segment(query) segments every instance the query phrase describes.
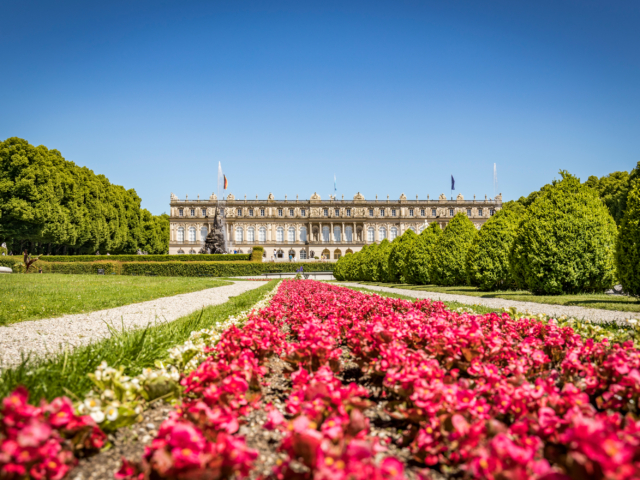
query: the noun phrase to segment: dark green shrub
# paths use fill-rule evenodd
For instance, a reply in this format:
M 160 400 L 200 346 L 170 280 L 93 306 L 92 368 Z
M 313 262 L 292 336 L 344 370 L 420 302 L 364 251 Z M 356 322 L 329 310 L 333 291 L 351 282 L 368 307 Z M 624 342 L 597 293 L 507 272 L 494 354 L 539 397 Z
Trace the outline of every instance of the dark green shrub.
M 345 255 L 340 257 L 334 266 L 333 274 L 336 280 L 342 281 L 349 280 L 348 275 L 348 271 L 347 266 L 352 259 L 354 254 L 348 253 Z
M 260 246 L 256 246 L 254 247 L 253 247 L 250 259 L 250 261 L 255 262 L 263 262 L 264 247 Z
M 197 254 L 193 255 L 185 254 L 177 254 L 175 255 L 104 255 L 100 256 L 92 255 L 55 255 L 41 256 L 40 259 L 44 261 L 55 262 L 92 262 L 104 260 L 110 261 L 133 262 L 173 262 L 177 261 L 188 262 L 193 261 L 197 262 L 212 261 L 250 261 L 251 254 Z
M 372 281 L 375 268 L 375 264 L 374 259 L 376 250 L 378 246 L 376 243 L 363 246 L 361 251 L 357 253 L 358 257 L 357 263 L 358 271 L 356 275 L 358 281 Z
M 389 276 L 392 282 L 408 283 L 405 277 L 405 263 L 407 252 L 413 248 L 413 245 L 418 236 L 413 230 L 409 229 L 404 232 L 404 234 L 393 241 L 389 255 Z
M 515 280 L 511 274 L 509 266 L 509 256 L 516 234 L 517 228 L 526 210 L 519 202 L 509 202 L 483 225 L 468 251 L 466 259 L 466 272 L 468 283 L 482 290 L 510 289 L 516 286 Z
M 335 264 L 331 263 L 294 263 L 284 262 L 280 263 L 236 262 L 139 262 L 133 263 L 125 262 L 122 266 L 122 275 L 129 275 L 187 276 L 201 276 L 224 277 L 259 275 L 266 273 L 277 273 L 294 272 L 303 265 L 305 273 L 321 271 L 333 271 Z
M 430 266 L 429 274 L 431 282 L 437 285 L 449 286 L 462 285 L 466 284 L 465 262 L 467 253 L 477 233 L 476 229 L 471 221 L 464 213 L 460 212 L 453 217 L 437 240 L 433 248 L 432 260 Z
M 439 224 L 434 222 L 429 225 L 415 240 L 411 249 L 408 249 L 405 260 L 405 268 L 404 275 L 407 283 L 425 285 L 430 284 L 429 267 L 432 256 L 432 249 L 442 232 Z
M 518 227 L 509 261 L 512 274 L 518 284 L 535 294 L 571 294 L 583 292 L 602 292 L 614 284 L 614 246 L 616 234 L 615 223 L 608 210 L 594 190 L 580 183 L 579 179 L 562 170 L 562 179 L 545 188 L 531 204 Z
M 617 278 L 621 283 L 624 291 L 633 296 L 640 297 L 640 179 L 633 182 L 626 200 L 626 209 L 619 232 L 616 244 L 615 258 L 617 271 Z

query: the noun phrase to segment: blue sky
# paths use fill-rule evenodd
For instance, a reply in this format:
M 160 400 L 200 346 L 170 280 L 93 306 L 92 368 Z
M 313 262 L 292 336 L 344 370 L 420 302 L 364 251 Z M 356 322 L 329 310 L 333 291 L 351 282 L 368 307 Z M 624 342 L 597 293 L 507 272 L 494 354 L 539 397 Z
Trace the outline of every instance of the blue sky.
M 4 0 L 0 36 L 0 139 L 16 136 L 60 150 L 65 157 L 139 193 L 145 207 L 158 214 L 168 209 L 169 194 L 209 197 L 216 187 L 217 163 L 221 161 L 235 197 L 308 197 L 315 191 L 325 198 L 333 192 L 333 176 L 338 176 L 338 194 L 350 199 L 358 190 L 368 198 L 449 194 L 451 174 L 456 177 L 456 193 L 493 197 L 492 169 L 497 162 L 499 189 L 508 200 L 541 188 L 565 169 L 583 178 L 633 168 L 640 157 L 640 2 L 515 1 L 217 2 L 180 1 L 40 2 Z

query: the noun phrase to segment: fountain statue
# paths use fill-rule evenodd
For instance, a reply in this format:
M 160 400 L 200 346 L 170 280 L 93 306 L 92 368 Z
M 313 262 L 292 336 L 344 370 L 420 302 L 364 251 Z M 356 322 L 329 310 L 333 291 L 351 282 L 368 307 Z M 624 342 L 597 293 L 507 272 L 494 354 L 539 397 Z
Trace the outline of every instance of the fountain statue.
M 199 253 L 204 254 L 219 254 L 226 253 L 225 243 L 224 228 L 221 221 L 218 218 L 218 210 L 217 208 L 215 213 L 213 227 L 205 239 L 205 243 Z

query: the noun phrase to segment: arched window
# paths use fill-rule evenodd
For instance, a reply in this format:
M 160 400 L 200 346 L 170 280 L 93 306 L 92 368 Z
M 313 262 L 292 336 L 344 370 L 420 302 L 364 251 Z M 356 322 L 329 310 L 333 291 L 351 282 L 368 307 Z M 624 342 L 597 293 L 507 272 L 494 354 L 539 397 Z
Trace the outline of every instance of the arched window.
M 284 228 L 282 227 L 278 227 L 276 231 L 276 241 L 279 242 L 283 242 L 284 240 Z M 278 257 L 281 258 L 283 257 Z
M 189 253 L 190 254 L 196 254 L 197 252 L 193 249 L 191 249 Z
M 345 253 L 345 255 L 349 254 L 353 254 L 353 251 L 351 249 L 347 249 Z
M 334 259 L 337 260 L 341 257 L 341 251 L 338 249 L 337 248 L 334 252 Z
M 177 231 L 177 241 L 180 242 L 184 242 L 185 236 L 185 231 L 183 227 L 179 227 Z
M 288 242 L 294 242 L 295 240 L 295 228 L 293 227 L 289 227 L 288 230 Z
M 300 259 L 302 260 L 306 260 L 307 258 L 307 254 L 306 250 L 302 249 L 300 252 Z
M 410 225 L 409 230 L 412 230 L 415 234 L 416 232 L 416 231 L 414 227 L 412 225 L 411 227 Z
M 247 241 L 252 242 L 256 241 L 255 240 L 255 228 L 253 227 L 249 227 L 247 231 Z
M 380 227 L 379 230 L 379 240 L 381 241 L 387 238 L 387 231 L 385 227 Z
M 196 240 L 196 228 L 194 227 L 190 227 L 189 230 L 189 241 L 191 242 L 195 242 Z
M 329 242 L 330 240 L 330 228 L 327 226 L 326 226 L 322 228 L 322 241 L 325 242 Z
M 200 235 L 200 240 L 204 242 L 206 239 L 208 232 L 208 230 L 206 226 L 204 226 L 201 228 Z
M 341 240 L 341 228 L 338 226 L 334 226 L 334 241 L 336 242 L 340 242 Z
M 346 227 L 345 230 L 345 238 L 347 242 L 352 242 L 353 240 L 353 234 L 352 227 Z
M 181 249 L 179 249 L 177 253 L 180 254 L 185 254 L 185 252 Z
M 329 259 L 330 257 L 330 251 L 328 249 L 324 249 L 322 253 L 322 255 L 325 259 Z
M 421 233 L 428 227 L 428 223 L 425 221 L 426 222 L 419 227 L 419 232 Z
M 300 230 L 300 241 L 305 242 L 307 241 L 307 232 L 306 227 L 301 227 Z M 302 252 L 300 257 L 301 259 L 302 257 Z M 306 259 L 306 256 L 305 257 Z
M 284 256 L 284 252 L 282 250 L 278 250 L 276 254 L 276 257 L 279 258 L 283 258 Z
M 374 236 L 374 229 L 373 227 L 369 227 L 367 230 L 367 240 L 370 244 L 371 243 L 375 241 Z
M 237 227 L 236 229 L 235 240 L 237 242 L 242 242 L 243 240 L 243 230 L 241 227 Z
M 393 241 L 398 235 L 398 231 L 396 227 L 392 227 L 390 230 L 390 240 Z
M 296 252 L 292 249 L 290 249 L 288 253 L 288 257 L 291 258 L 295 258 L 296 254 Z
M 260 227 L 259 232 L 259 242 L 263 243 L 266 242 L 266 228 L 264 227 Z

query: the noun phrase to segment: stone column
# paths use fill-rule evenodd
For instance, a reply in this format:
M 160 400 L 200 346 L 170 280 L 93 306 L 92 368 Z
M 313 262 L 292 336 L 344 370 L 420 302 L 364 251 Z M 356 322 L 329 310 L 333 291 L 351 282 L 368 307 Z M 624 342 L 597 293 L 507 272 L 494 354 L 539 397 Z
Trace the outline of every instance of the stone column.
M 347 240 L 345 234 L 345 224 L 346 223 L 342 222 L 341 229 L 341 243 L 346 243 Z

